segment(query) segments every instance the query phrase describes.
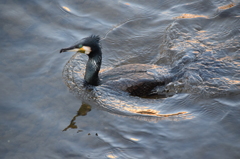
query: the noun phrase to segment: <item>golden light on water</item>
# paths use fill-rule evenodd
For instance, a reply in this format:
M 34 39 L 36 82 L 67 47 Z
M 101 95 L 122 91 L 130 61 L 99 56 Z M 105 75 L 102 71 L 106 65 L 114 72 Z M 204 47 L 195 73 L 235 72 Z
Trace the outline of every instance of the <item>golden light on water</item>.
M 183 14 L 177 17 L 172 18 L 175 19 L 184 19 L 197 18 L 202 17 L 203 18 L 207 18 L 207 19 L 210 17 L 203 15 L 189 14 L 185 14 L 187 13 Z
M 137 114 L 152 117 L 158 117 L 162 118 L 171 117 L 177 117 L 185 119 L 190 119 L 194 118 L 190 113 L 185 111 L 179 112 L 177 112 L 165 114 L 161 114 L 160 111 L 153 109 L 147 106 L 134 106 L 130 104 L 132 103 L 127 103 L 119 99 L 114 98 L 108 99 L 102 98 L 104 99 L 101 99 L 102 102 L 107 103 L 110 101 L 111 101 L 112 105 L 114 105 L 116 109 L 120 109 L 127 112 L 130 112 L 137 115 Z
M 63 9 L 69 12 L 71 11 L 68 7 L 64 6 L 62 6 Z
M 236 5 L 234 3 L 230 3 L 230 4 L 218 7 L 218 9 L 224 10 L 227 9 L 234 7 Z
M 110 154 L 106 156 L 109 158 L 112 159 L 118 158 L 117 157 Z
M 169 114 L 159 114 L 158 111 L 153 110 L 149 109 L 148 110 L 144 110 L 136 111 L 136 113 L 141 114 L 153 116 L 162 117 L 166 117 L 175 116 L 183 114 L 187 114 L 189 112 L 180 112 Z
M 130 140 L 137 141 L 139 141 L 139 139 L 134 138 L 130 138 Z

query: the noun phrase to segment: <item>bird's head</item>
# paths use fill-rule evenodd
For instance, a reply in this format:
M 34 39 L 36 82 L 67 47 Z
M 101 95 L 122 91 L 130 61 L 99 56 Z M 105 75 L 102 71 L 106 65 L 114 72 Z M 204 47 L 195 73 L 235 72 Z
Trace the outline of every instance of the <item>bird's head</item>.
M 94 52 L 101 48 L 100 47 L 99 40 L 100 42 L 100 38 L 101 37 L 94 35 L 87 37 L 81 40 L 81 41 L 74 45 L 70 47 L 61 49 L 60 52 L 60 53 L 70 51 L 75 51 L 81 53 L 86 53 L 84 54 L 89 55 L 93 52 Z

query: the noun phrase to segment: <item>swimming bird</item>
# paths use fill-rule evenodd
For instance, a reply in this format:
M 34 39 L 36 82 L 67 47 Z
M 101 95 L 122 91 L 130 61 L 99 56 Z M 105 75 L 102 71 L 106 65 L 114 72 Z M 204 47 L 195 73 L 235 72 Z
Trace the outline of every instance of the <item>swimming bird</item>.
M 157 88 L 162 87 L 166 84 L 166 79 L 162 78 L 163 77 L 158 75 L 158 70 L 162 68 L 156 65 L 144 64 L 130 64 L 119 66 L 110 70 L 100 73 L 99 72 L 101 67 L 102 61 L 102 53 L 100 43 L 100 36 L 93 35 L 88 37 L 84 38 L 79 42 L 73 46 L 61 49 L 60 52 L 76 51 L 78 53 L 83 53 L 88 56 L 88 60 L 86 66 L 84 78 L 86 84 L 94 86 L 105 86 L 115 90 L 117 89 L 129 93 L 130 95 L 142 97 L 147 97 L 151 95 L 159 94 L 159 92 L 156 92 Z

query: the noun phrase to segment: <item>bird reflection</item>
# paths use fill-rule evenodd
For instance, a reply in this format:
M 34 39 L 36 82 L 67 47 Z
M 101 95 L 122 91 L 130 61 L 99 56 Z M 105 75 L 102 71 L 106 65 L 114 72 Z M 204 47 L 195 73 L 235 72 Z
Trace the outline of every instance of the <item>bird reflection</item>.
M 83 116 L 87 115 L 88 112 L 91 111 L 91 106 L 87 104 L 83 103 L 77 112 L 77 113 L 72 119 L 70 123 L 63 131 L 67 131 L 69 128 L 73 129 L 77 129 L 77 126 L 75 121 L 78 116 Z M 78 132 L 81 131 L 80 129 Z

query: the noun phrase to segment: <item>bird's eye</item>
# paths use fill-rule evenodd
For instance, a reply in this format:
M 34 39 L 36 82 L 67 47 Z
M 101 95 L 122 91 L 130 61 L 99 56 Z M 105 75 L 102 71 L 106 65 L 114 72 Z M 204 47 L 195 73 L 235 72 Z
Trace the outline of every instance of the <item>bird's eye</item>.
M 84 46 L 80 45 L 77 47 L 81 48 Z

